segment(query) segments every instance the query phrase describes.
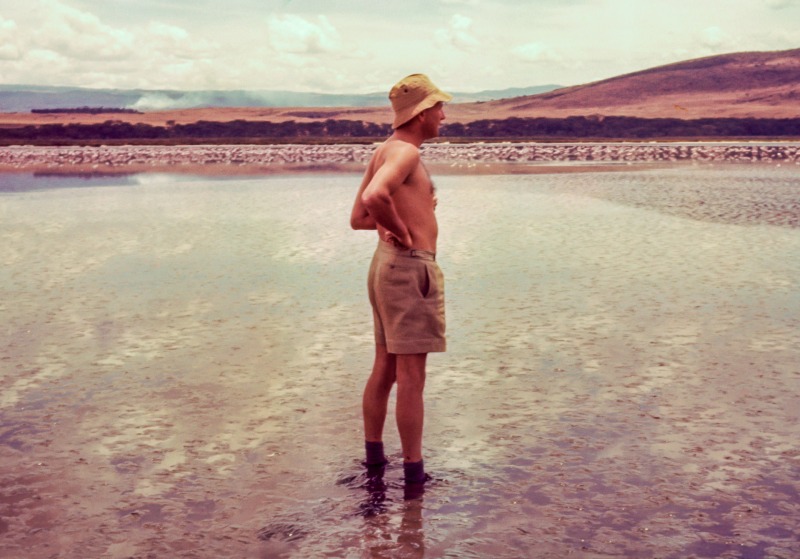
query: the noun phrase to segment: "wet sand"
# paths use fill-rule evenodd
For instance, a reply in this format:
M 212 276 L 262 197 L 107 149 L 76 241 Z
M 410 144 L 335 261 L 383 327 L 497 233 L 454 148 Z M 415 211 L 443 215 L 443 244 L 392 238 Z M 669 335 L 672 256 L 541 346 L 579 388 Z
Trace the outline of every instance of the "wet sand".
M 375 239 L 346 225 L 358 174 L 314 174 L 226 179 L 156 174 L 125 178 L 63 179 L 5 175 L 0 200 L 0 329 L 0 529 L 3 557 L 32 559 L 56 557 L 577 557 L 581 558 L 792 557 L 800 555 L 800 405 L 800 182 L 794 167 L 756 164 L 542 175 L 455 175 L 438 177 L 441 264 L 447 280 L 449 352 L 429 359 L 425 460 L 434 479 L 420 496 L 404 495 L 397 435 L 390 417 L 386 441 L 392 460 L 382 480 L 368 480 L 361 467 L 360 391 L 371 363 L 371 326 L 364 282 Z

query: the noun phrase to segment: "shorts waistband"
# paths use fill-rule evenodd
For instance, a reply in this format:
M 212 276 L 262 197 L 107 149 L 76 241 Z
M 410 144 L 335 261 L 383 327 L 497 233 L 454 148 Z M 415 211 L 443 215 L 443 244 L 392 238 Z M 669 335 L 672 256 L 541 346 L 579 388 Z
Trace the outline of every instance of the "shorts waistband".
M 385 241 L 379 240 L 378 249 L 382 251 L 393 255 L 420 259 L 424 260 L 435 261 L 436 253 L 431 251 L 416 249 L 401 249 Z

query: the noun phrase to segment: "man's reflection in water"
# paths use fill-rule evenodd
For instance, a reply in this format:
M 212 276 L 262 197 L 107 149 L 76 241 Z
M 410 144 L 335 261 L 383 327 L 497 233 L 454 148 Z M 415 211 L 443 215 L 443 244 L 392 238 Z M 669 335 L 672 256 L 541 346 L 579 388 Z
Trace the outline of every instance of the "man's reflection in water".
M 363 486 L 367 492 L 367 497 L 359 506 L 359 514 L 367 518 L 373 517 L 385 513 L 387 510 L 386 499 L 387 485 L 384 479 L 385 464 L 367 466 L 367 480 Z
M 425 554 L 423 516 L 423 505 L 424 483 L 416 483 L 414 484 L 406 484 L 404 493 L 403 514 L 397 540 L 401 550 L 398 556 L 419 559 L 423 558 Z
M 423 499 L 425 483 L 405 484 L 403 488 L 403 502 L 401 508 L 402 517 L 398 528 L 390 513 L 389 508 L 392 503 L 391 499 L 387 499 L 387 492 L 390 488 L 384 479 L 384 465 L 368 468 L 367 481 L 363 486 L 367 491 L 367 497 L 359 506 L 359 514 L 366 519 L 367 529 L 366 542 L 370 558 L 397 557 L 422 559 L 425 555 L 423 519 Z M 397 489 L 396 484 L 392 489 Z

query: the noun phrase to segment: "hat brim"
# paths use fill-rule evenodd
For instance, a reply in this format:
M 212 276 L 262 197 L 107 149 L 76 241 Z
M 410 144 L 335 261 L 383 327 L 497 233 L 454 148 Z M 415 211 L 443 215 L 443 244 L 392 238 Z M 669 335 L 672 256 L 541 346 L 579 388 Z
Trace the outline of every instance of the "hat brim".
M 396 129 L 409 121 L 423 111 L 434 106 L 439 102 L 448 102 L 452 100 L 453 96 L 442 91 L 437 91 L 430 94 L 417 104 L 405 108 L 400 111 L 395 113 L 395 117 L 392 125 L 392 129 Z

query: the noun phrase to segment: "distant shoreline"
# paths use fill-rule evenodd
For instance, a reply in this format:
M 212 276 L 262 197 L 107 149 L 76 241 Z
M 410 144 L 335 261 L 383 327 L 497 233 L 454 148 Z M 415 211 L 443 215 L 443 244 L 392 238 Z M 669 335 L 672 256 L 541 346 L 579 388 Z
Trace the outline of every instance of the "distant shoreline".
M 91 148 L 114 147 L 182 147 L 211 146 L 235 148 L 241 146 L 309 146 L 374 145 L 383 141 L 386 137 L 334 137 L 268 138 L 251 137 L 229 138 L 180 138 L 158 139 L 149 138 L 93 139 L 36 139 L 21 141 L 0 138 L 0 147 L 29 148 L 52 147 L 72 147 Z M 733 143 L 747 145 L 751 144 L 800 143 L 800 135 L 796 136 L 767 136 L 761 137 L 739 136 L 722 137 L 712 136 L 682 136 L 654 138 L 606 137 L 575 138 L 566 136 L 540 137 L 444 137 L 430 141 L 426 145 L 448 144 L 457 145 L 488 144 L 565 144 L 586 145 L 609 144 L 669 144 L 678 145 L 702 143 L 725 144 Z
M 107 145 L 260 144 L 265 145 L 287 143 L 313 144 L 370 143 L 388 137 L 393 131 L 388 123 L 341 118 L 325 119 L 315 113 L 289 120 L 200 120 L 186 123 L 171 118 L 162 123 L 147 120 L 157 118 L 153 115 L 122 113 L 112 120 L 108 115 L 57 113 L 31 116 L 43 118 L 26 123 L 12 120 L 0 121 L 0 145 Z M 800 118 L 710 118 L 688 119 L 590 115 L 561 118 L 487 118 L 464 123 L 447 121 L 441 125 L 440 138 L 456 143 L 519 141 L 608 141 L 615 139 L 636 141 L 697 140 L 705 138 L 715 140 L 763 140 L 771 138 L 800 139 Z M 57 122 L 47 122 L 55 117 Z
M 11 146 L 0 151 L 0 172 L 9 173 L 65 174 L 104 174 L 160 172 L 220 175 L 254 175 L 299 172 L 362 172 L 374 148 L 372 144 L 205 145 L 149 146 L 122 145 L 114 146 Z M 534 142 L 478 143 L 431 143 L 423 146 L 423 157 L 431 170 L 438 173 L 462 174 L 595 172 L 688 163 L 718 163 L 800 165 L 800 142 L 787 141 L 769 142 L 693 142 L 657 142 L 538 143 Z

